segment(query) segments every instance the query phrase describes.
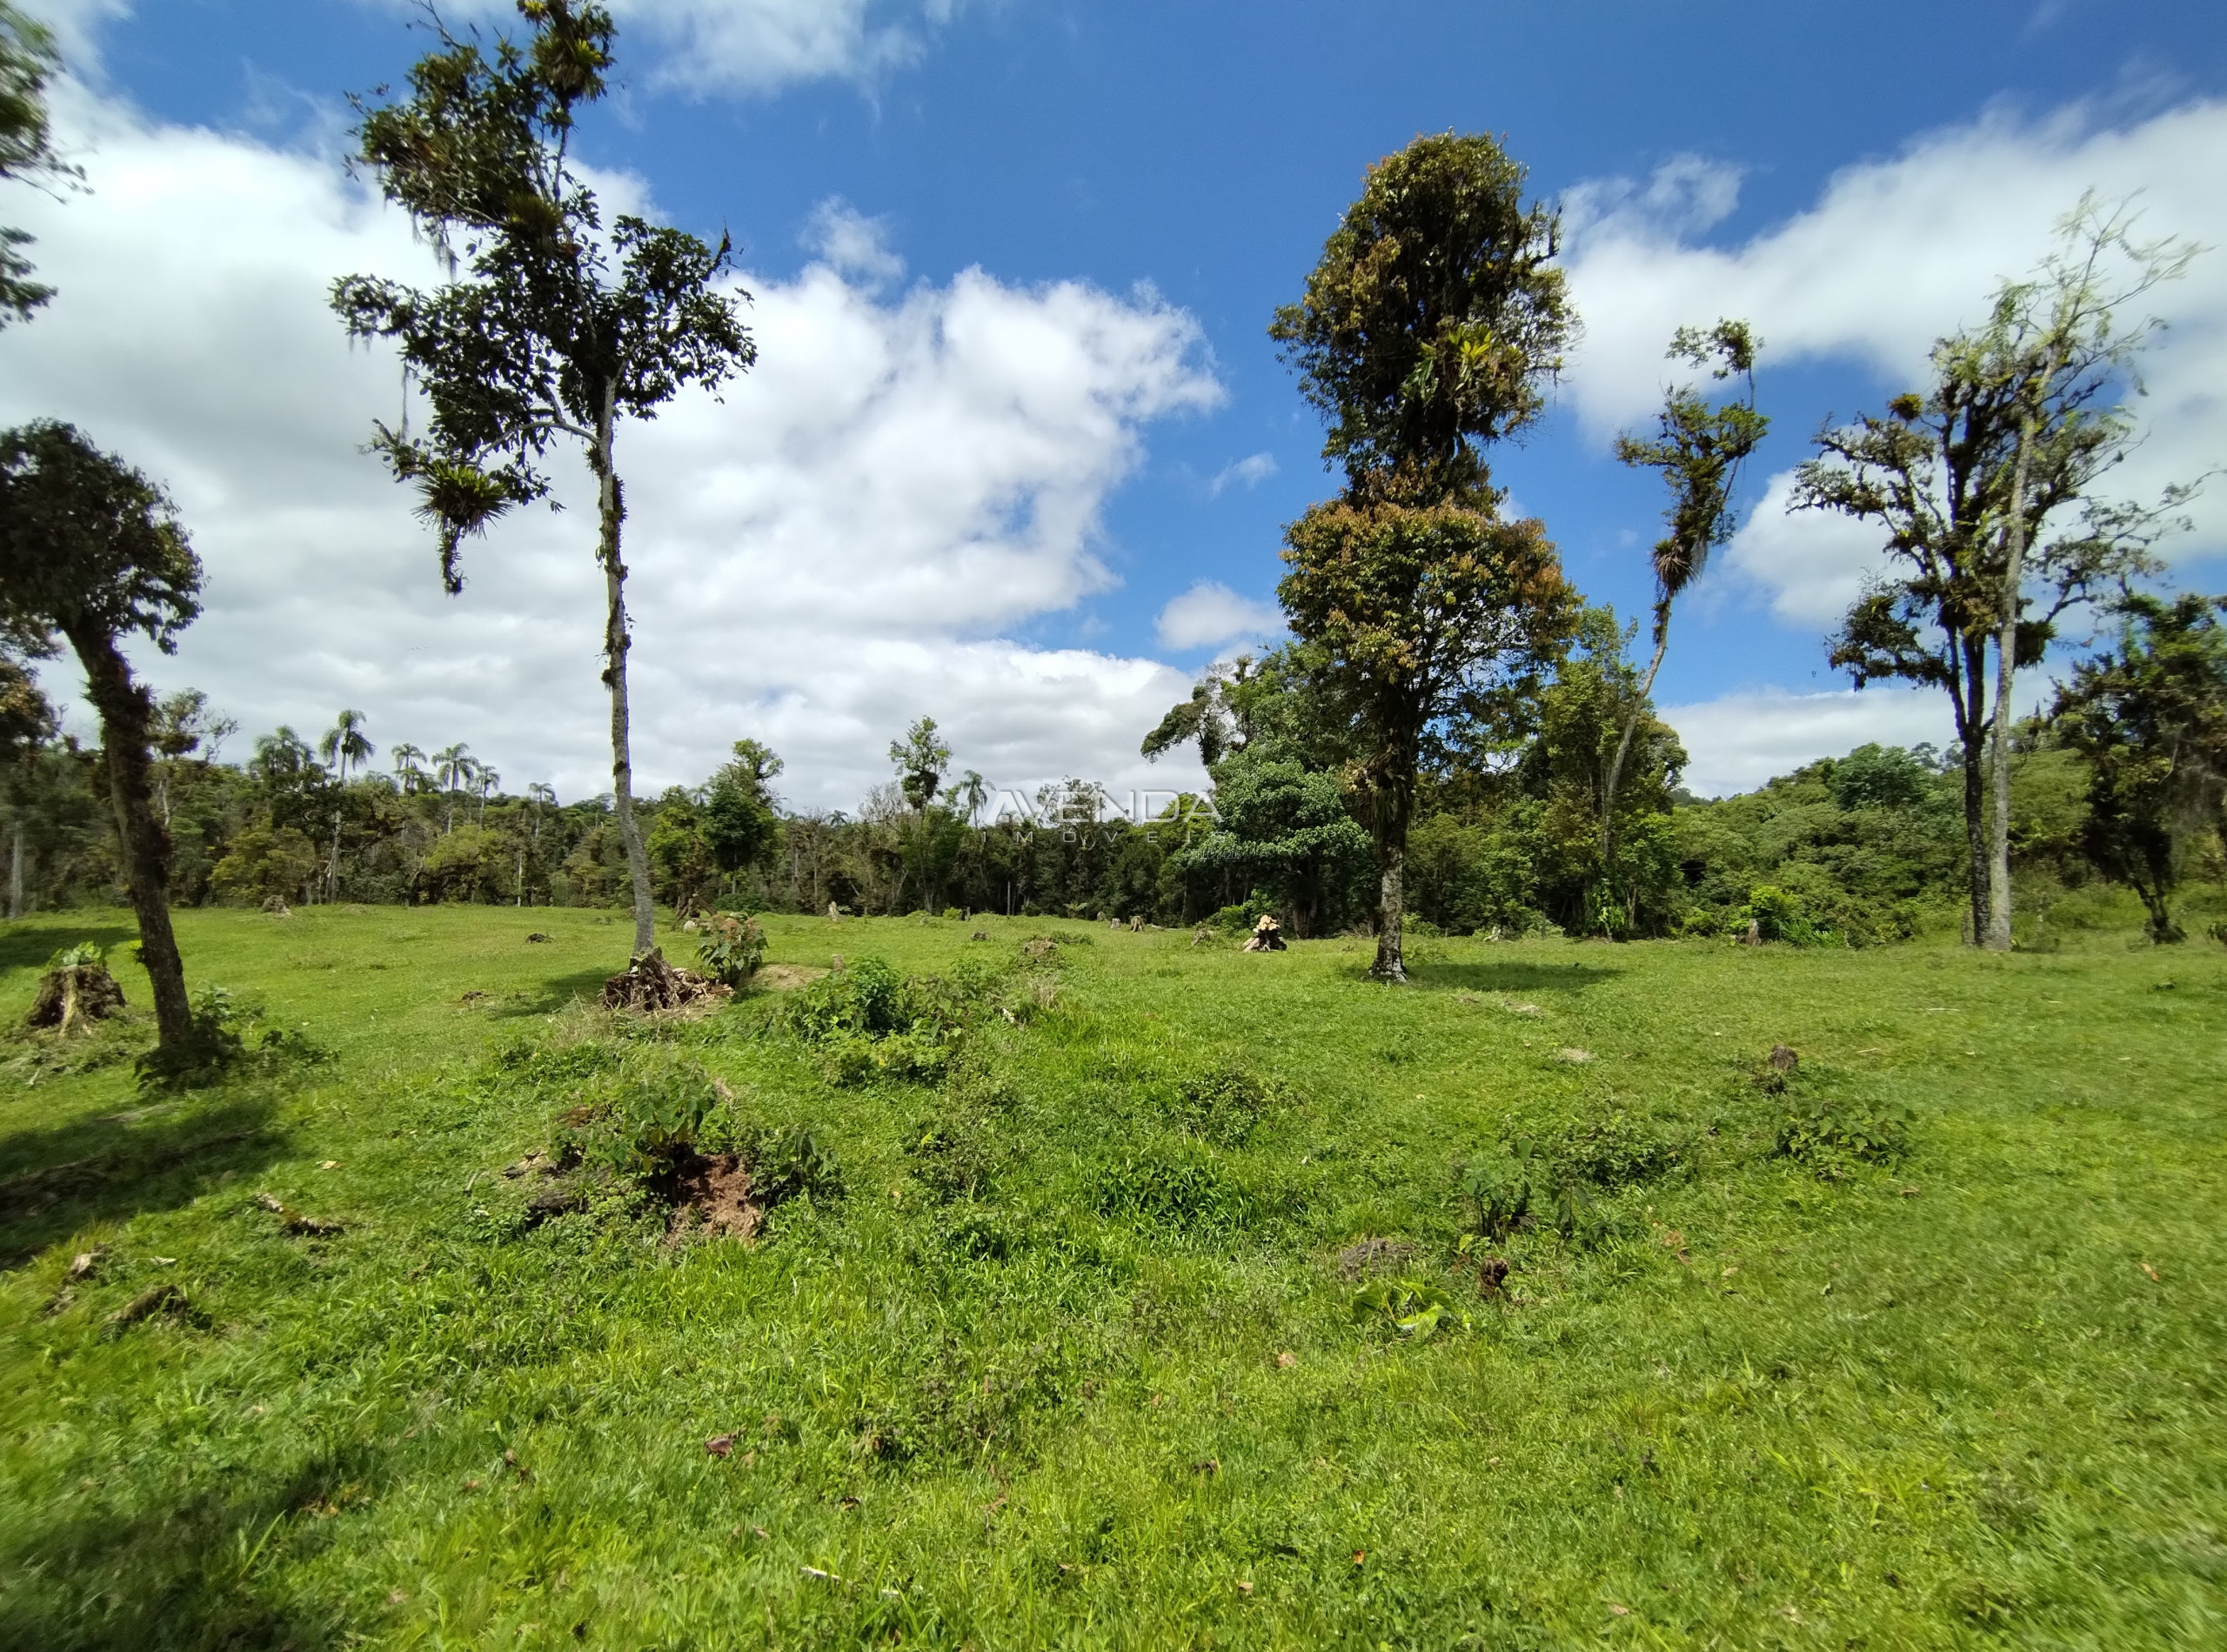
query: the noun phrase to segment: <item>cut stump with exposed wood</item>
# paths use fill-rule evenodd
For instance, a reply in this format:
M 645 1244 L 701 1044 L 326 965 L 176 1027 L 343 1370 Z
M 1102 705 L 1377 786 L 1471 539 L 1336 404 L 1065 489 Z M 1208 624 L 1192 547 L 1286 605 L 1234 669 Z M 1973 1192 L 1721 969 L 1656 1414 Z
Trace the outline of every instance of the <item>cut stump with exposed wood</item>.
M 126 1006 L 123 989 L 105 967 L 97 964 L 63 965 L 44 973 L 27 1021 L 34 1027 L 54 1027 L 65 1033 L 77 1022 L 104 1020 Z
M 1287 945 L 1281 932 L 1281 925 L 1273 915 L 1263 914 L 1258 921 L 1254 932 L 1245 943 L 1242 951 L 1256 953 L 1286 950 Z
M 599 1001 L 604 1008 L 652 1013 L 712 1007 L 732 996 L 732 989 L 705 975 L 670 965 L 656 949 L 632 960 L 625 971 L 607 979 Z

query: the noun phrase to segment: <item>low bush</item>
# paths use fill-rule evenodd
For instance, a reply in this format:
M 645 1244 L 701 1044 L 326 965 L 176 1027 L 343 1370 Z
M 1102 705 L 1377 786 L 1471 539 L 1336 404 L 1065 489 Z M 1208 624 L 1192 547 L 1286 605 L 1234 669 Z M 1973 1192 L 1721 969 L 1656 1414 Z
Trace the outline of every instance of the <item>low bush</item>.
M 1000 1002 L 996 993 L 1007 971 L 985 960 L 966 960 L 947 974 L 902 976 L 884 960 L 869 956 L 817 980 L 795 995 L 784 1013 L 788 1027 L 804 1040 L 821 1047 L 830 1081 L 841 1085 L 858 1085 L 878 1076 L 917 1081 L 932 1080 L 945 1073 L 974 1023 L 994 1007 L 1016 1022 L 1035 1000 L 1025 993 L 1017 1004 Z
M 1563 1240 L 1596 1244 L 1610 1227 L 1601 1200 L 1681 1170 L 1689 1156 L 1683 1144 L 1619 1112 L 1605 1119 L 1566 1124 L 1511 1137 L 1465 1166 L 1461 1186 L 1479 1238 L 1495 1242 L 1544 1220 Z
M 1246 1192 L 1211 1155 L 1195 1151 L 1175 1150 L 1145 1153 L 1105 1169 L 1097 1179 L 1094 1201 L 1099 1214 L 1108 1218 L 1186 1234 L 1225 1234 L 1245 1227 L 1253 1214 L 1252 1201 Z
M 1458 1324 L 1467 1328 L 1468 1321 L 1459 1314 L 1442 1288 L 1428 1282 L 1406 1277 L 1366 1282 L 1355 1289 L 1348 1300 L 1349 1311 L 1354 1321 L 1371 1323 L 1388 1321 L 1399 1334 L 1419 1341 L 1428 1341 L 1444 1324 Z
M 752 1194 L 767 1209 L 802 1196 L 824 1203 L 841 1199 L 846 1187 L 839 1160 L 812 1128 L 799 1124 L 784 1127 L 765 1127 L 740 1133 L 740 1147 L 752 1169 Z
M 720 910 L 702 920 L 702 934 L 697 952 L 706 973 L 730 987 L 739 989 L 760 966 L 766 949 L 766 939 L 753 917 Z
M 725 1096 L 715 1080 L 693 1062 L 676 1062 L 661 1071 L 628 1073 L 612 1087 L 609 1101 L 579 1143 L 583 1153 L 615 1173 L 645 1178 L 668 1174 L 683 1154 L 721 1149 L 729 1145 L 732 1121 L 721 1117 Z
M 1896 1164 L 1908 1154 L 1910 1114 L 1906 1110 L 1876 1108 L 1829 1099 L 1794 1102 L 1783 1109 L 1776 1134 L 1775 1153 L 1804 1165 L 1827 1179 L 1836 1179 L 1858 1166 Z
M 274 1022 L 259 1000 L 236 1000 L 224 987 L 211 984 L 195 995 L 189 1037 L 168 1050 L 158 1047 L 138 1057 L 133 1065 L 142 1087 L 179 1089 L 211 1084 L 242 1070 L 274 1073 L 291 1067 L 320 1065 L 333 1059 L 331 1052 L 300 1029 Z
M 1274 1079 L 1265 1080 L 1246 1067 L 1227 1062 L 1205 1067 L 1181 1081 L 1169 1120 L 1187 1134 L 1227 1147 L 1241 1146 L 1267 1113 L 1287 1100 L 1284 1087 Z

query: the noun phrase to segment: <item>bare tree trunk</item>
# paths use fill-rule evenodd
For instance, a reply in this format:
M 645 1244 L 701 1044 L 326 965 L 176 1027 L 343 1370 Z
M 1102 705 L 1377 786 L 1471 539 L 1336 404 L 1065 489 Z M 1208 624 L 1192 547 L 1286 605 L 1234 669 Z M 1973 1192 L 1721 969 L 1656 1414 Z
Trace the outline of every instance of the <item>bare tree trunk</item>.
M 329 886 L 328 903 L 338 903 L 338 860 L 340 850 L 341 817 L 337 811 L 332 819 L 333 833 L 328 883 Z
M 177 1050 L 191 1037 L 191 1007 L 167 901 L 171 841 L 154 813 L 148 733 L 154 710 L 150 695 L 130 678 L 130 667 L 108 632 L 82 626 L 67 632 L 88 678 L 88 696 L 99 713 L 125 878 L 139 926 L 141 960 L 149 972 L 162 1050 Z
M 1669 609 L 1667 602 L 1657 605 L 1655 653 L 1623 726 L 1620 740 L 1608 773 L 1602 805 L 1602 848 L 1603 877 L 1613 887 L 1615 810 L 1623 768 L 1635 738 L 1637 720 L 1647 703 L 1667 650 Z
M 24 851 L 23 823 L 19 813 L 12 823 L 10 863 L 7 915 L 10 920 L 21 918 L 23 911 Z
M 625 567 L 621 559 L 622 492 L 612 460 L 615 384 L 607 383 L 590 462 L 598 478 L 600 526 L 599 556 L 606 578 L 605 682 L 611 699 L 614 815 L 628 864 L 635 932 L 633 954 L 638 957 L 652 951 L 655 944 L 653 901 L 644 841 L 635 813 L 632 796 L 626 659 L 631 645 L 624 602 Z
M 1975 741 L 1967 739 L 1964 750 L 1964 810 L 1968 839 L 1970 944 L 1977 944 L 1986 933 L 1989 900 L 1989 884 L 1984 813 L 1984 788 L 1982 753 Z
M 2005 566 L 1997 632 L 1997 681 L 1991 757 L 1993 791 L 1989 849 L 1990 890 L 1986 945 L 1990 951 L 2009 951 L 2011 946 L 2012 894 L 2009 862 L 2010 736 L 2017 625 L 2027 538 L 2025 514 L 2036 419 L 2030 409 L 2022 421 L 2005 538 Z M 2057 351 L 2051 350 L 2041 382 L 2046 386 L 2060 366 Z
M 1402 949 L 1404 844 L 1386 846 L 1382 848 L 1378 946 L 1371 973 L 1381 980 L 1406 982 Z

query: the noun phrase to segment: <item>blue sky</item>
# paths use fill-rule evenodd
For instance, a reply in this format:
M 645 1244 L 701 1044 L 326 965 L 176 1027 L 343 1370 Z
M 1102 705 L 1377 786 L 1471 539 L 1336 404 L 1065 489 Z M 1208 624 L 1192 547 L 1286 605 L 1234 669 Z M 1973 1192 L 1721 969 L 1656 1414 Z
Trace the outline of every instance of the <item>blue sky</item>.
M 1135 347 L 1183 379 L 1122 391 L 1100 446 L 984 486 L 975 512 L 1059 515 L 1037 545 L 1069 571 L 1030 598 L 952 605 L 911 665 L 790 664 L 719 690 L 720 729 L 686 707 L 651 726 L 648 766 L 676 772 L 756 724 L 789 739 L 799 796 L 835 803 L 879 775 L 867 726 L 913 703 L 958 724 L 1017 781 L 1092 764 L 1111 782 L 1127 719 L 1230 644 L 1202 623 L 1162 625 L 1169 604 L 1204 580 L 1254 603 L 1272 600 L 1280 525 L 1334 486 L 1319 463 L 1321 432 L 1264 333 L 1272 308 L 1293 297 L 1368 164 L 1422 130 L 1492 130 L 1529 167 L 1534 191 L 1571 206 L 1574 282 L 1589 331 L 1570 385 L 1530 439 L 1495 457 L 1497 478 L 1548 525 L 1581 588 L 1630 616 L 1643 610 L 1658 495 L 1608 455 L 1612 429 L 1643 418 L 1668 327 L 1740 304 L 1792 348 L 1765 358 L 1762 397 L 1776 428 L 1748 481 L 1751 505 L 1826 416 L 1876 405 L 1908 378 L 1926 338 L 1980 311 L 1993 280 L 2026 267 L 2083 187 L 2150 189 L 2157 226 L 2202 236 L 2227 132 L 2227 10 L 2149 0 L 1836 8 L 1755 4 L 1115 4 L 638 0 L 621 10 L 622 93 L 590 120 L 580 150 L 593 165 L 632 177 L 661 215 L 705 234 L 732 231 L 753 284 L 778 298 L 830 268 L 880 318 L 979 269 L 1009 309 L 1064 283 L 1176 330 Z M 84 130 L 124 122 L 151 148 L 189 130 L 251 163 L 337 172 L 346 92 L 397 80 L 425 43 L 405 7 L 358 0 L 54 1 L 84 69 Z M 1785 699 L 1834 688 L 1821 643 L 1833 581 L 1854 579 L 1846 538 L 1794 540 L 1761 519 L 1682 618 L 1657 700 L 1692 712 L 1697 779 L 1738 785 L 1829 746 L 1927 733 L 1925 707 Z M 244 632 L 224 630 L 176 667 L 237 700 L 244 719 L 315 721 L 351 692 L 399 739 L 479 719 L 507 773 L 591 786 L 593 741 L 532 733 L 513 703 L 559 666 L 505 656 L 495 616 L 464 645 L 486 669 L 413 689 L 329 637 L 320 655 L 251 671 Z M 1000 713 L 996 691 L 953 680 L 940 702 L 936 642 L 1007 644 L 1014 660 L 1105 656 L 1119 685 L 1067 734 L 1043 706 Z M 2173 431 L 2149 444 L 2140 484 L 2227 460 L 2227 422 L 2191 360 L 2184 378 L 2156 374 Z M 10 405 L 88 395 L 68 371 L 75 328 L 101 329 L 91 299 L 0 338 L 0 371 L 20 351 Z M 244 487 L 162 419 L 207 421 L 183 400 L 168 416 L 91 396 L 79 415 L 120 419 L 203 481 L 216 518 Z M 2206 260 L 2177 296 L 2171 351 L 2215 349 L 2227 268 Z M 94 197 L 35 218 L 49 266 L 69 271 L 69 238 L 121 205 L 88 137 Z M 236 588 L 279 577 L 252 533 L 221 520 L 204 553 L 237 557 Z M 2217 585 L 2221 521 L 2208 515 L 2180 577 Z M 1836 299 L 1820 274 L 1868 255 L 1886 259 L 1861 291 Z M 845 644 L 839 592 L 821 597 L 830 660 L 874 650 Z M 749 652 L 747 600 L 722 641 L 686 647 Z M 761 347 L 783 350 L 781 304 L 759 305 Z M 416 593 L 397 597 L 421 628 L 451 623 Z M 192 253 L 176 236 L 146 250 L 150 271 Z M 655 538 L 657 504 L 640 492 L 639 533 Z M 592 723 L 592 696 L 558 693 Z

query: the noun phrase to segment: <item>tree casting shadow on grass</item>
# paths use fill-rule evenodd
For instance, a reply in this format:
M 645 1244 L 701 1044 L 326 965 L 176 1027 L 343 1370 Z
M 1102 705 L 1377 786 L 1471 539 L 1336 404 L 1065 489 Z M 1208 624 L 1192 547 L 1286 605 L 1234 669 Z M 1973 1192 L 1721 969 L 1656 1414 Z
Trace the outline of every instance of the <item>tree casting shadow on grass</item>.
M 0 1268 L 12 1268 L 91 1224 L 186 1204 L 212 1186 L 224 1172 L 258 1169 L 285 1150 L 287 1136 L 274 1126 L 275 1099 L 260 1087 L 246 1093 L 202 1094 L 175 1101 L 151 1100 L 144 1108 L 0 1136 Z
M 1424 991 L 1460 991 L 1522 993 L 1541 991 L 1575 991 L 1602 985 L 1622 976 L 1622 969 L 1584 965 L 1544 966 L 1515 962 L 1415 962 L 1411 957 L 1408 965 L 1410 987 Z
M 385 1449 L 356 1440 L 297 1462 L 226 1474 L 221 1488 L 172 1488 L 174 1499 L 147 1498 L 136 1516 L 125 1517 L 88 1497 L 74 1517 L 19 1537 L 0 1550 L 0 1572 L 16 1580 L 0 1592 L 0 1645 L 51 1649 L 212 1648 L 304 1652 L 349 1643 L 351 1625 L 341 1616 L 265 1598 L 254 1582 L 258 1564 L 283 1553 L 298 1563 L 333 1543 L 348 1523 L 340 1505 L 385 1492 L 395 1478 Z
M 597 1002 L 607 980 L 625 968 L 624 962 L 610 967 L 573 972 L 547 979 L 537 987 L 523 987 L 491 1000 L 490 1016 L 499 1020 L 551 1014 L 582 1000 Z

